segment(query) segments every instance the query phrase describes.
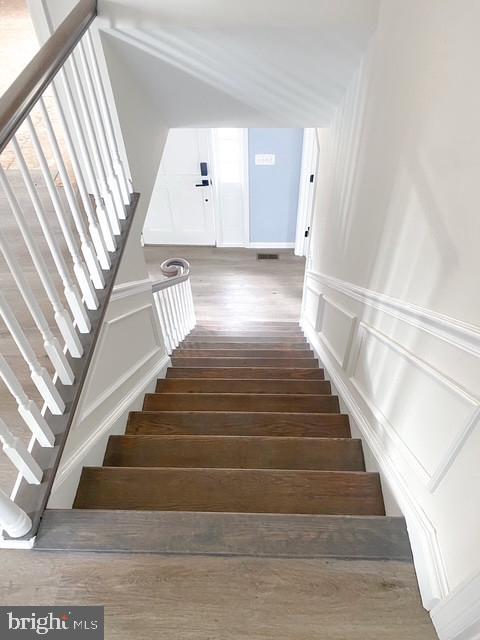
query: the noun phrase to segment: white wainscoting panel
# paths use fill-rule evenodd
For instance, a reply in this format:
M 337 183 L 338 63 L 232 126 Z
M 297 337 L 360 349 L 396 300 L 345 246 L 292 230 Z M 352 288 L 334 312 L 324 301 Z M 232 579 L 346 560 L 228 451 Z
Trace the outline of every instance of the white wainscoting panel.
M 146 281 L 131 281 L 116 287 L 117 295 L 111 300 L 102 326 L 83 391 L 59 466 L 49 503 L 49 508 L 71 508 L 82 469 L 86 465 L 101 465 L 109 434 L 124 434 L 129 411 L 141 409 L 144 394 L 154 390 L 156 379 L 164 376 L 170 361 L 165 349 L 155 309 L 150 283 Z
M 341 307 L 329 298 L 323 295 L 323 309 L 322 318 L 319 330 L 321 331 L 324 342 L 338 363 L 342 368 L 346 368 L 351 350 L 357 319 L 355 315 L 350 313 Z
M 366 403 L 384 425 L 387 436 L 403 453 L 410 461 L 419 475 L 431 489 L 439 483 L 440 474 L 448 467 L 452 454 L 458 447 L 459 440 L 463 440 L 478 420 L 478 402 L 460 387 L 390 338 L 366 324 L 361 322 L 358 348 L 355 361 L 352 366 L 352 382 Z

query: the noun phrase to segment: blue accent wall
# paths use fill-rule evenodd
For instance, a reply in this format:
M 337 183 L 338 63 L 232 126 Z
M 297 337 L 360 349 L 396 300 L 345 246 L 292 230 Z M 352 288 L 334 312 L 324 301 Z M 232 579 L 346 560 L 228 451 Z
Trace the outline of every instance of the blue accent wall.
M 296 223 L 303 138 L 303 129 L 281 128 L 250 128 L 248 134 L 250 221 L 250 242 L 280 243 L 295 242 Z M 255 154 L 275 154 L 275 165 L 255 165 Z

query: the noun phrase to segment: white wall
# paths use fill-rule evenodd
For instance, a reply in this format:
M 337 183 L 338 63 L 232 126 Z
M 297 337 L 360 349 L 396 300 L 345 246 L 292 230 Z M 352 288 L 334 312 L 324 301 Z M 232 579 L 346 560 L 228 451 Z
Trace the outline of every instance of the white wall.
M 480 221 L 478 186 L 480 171 L 480 85 L 478 79 L 480 5 L 476 0 L 382 1 L 378 29 L 360 69 L 338 110 L 331 129 L 320 130 L 320 167 L 308 273 L 304 301 L 304 320 L 307 330 L 381 466 L 385 482 L 390 483 L 409 526 L 423 598 L 442 638 L 476 638 L 473 622 L 480 619 L 480 462 L 480 299 L 478 291 Z

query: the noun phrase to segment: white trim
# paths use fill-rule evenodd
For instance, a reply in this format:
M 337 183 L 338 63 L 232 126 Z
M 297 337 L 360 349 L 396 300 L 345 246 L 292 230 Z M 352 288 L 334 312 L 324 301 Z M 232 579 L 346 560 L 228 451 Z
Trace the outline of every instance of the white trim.
M 159 360 L 156 360 L 143 377 L 134 385 L 130 388 L 128 392 L 108 415 L 88 437 L 60 466 L 58 471 L 52 488 L 52 492 L 56 491 L 65 481 L 68 477 L 81 462 L 98 441 L 121 417 L 144 391 L 147 386 L 158 376 L 160 371 L 170 365 L 170 357 L 165 353 Z M 109 395 L 123 384 L 130 378 L 155 355 L 151 353 L 147 360 L 143 359 L 128 371 L 128 375 L 123 376 L 120 382 L 113 388 L 108 388 Z
M 95 396 L 95 400 L 86 407 L 81 406 L 79 421 L 82 422 L 87 418 L 113 394 L 123 384 L 142 366 L 151 358 L 157 354 L 161 356 L 162 352 L 163 339 L 158 329 L 156 315 L 156 310 L 150 303 L 130 310 L 122 314 L 104 322 L 98 339 L 96 348 L 98 353 L 102 352 L 105 340 L 111 327 L 127 318 L 145 311 L 149 312 L 153 333 L 156 339 L 155 347 L 150 351 L 143 355 L 141 359 L 137 361 L 100 394 Z M 93 382 L 94 377 L 92 375 L 84 386 L 83 395 L 84 398 L 88 398 L 90 387 Z
M 309 269 L 308 276 L 329 287 L 347 296 L 388 314 L 428 333 L 476 357 L 480 357 L 480 327 L 462 321 L 420 306 L 368 289 L 359 286 Z
M 14 540 L 16 539 L 6 539 L 0 536 L 0 549 L 31 549 L 34 547 L 36 536 L 28 539 Z
M 244 243 L 217 243 L 217 247 L 220 248 L 243 248 L 245 247 Z
M 435 529 L 398 471 L 388 452 L 382 445 L 371 423 L 355 397 L 350 380 L 328 351 L 321 337 L 306 318 L 302 316 L 301 325 L 310 344 L 328 372 L 330 379 L 337 389 L 349 412 L 360 430 L 379 465 L 383 477 L 389 486 L 405 517 L 408 529 L 424 607 L 430 609 L 442 600 L 448 592 L 448 580 Z
M 296 243 L 292 242 L 251 242 L 248 244 L 248 248 L 259 249 L 279 249 L 294 248 Z
M 432 620 L 441 640 L 478 640 L 480 636 L 480 572 L 472 575 L 451 591 L 445 599 L 433 608 L 431 612 Z
M 355 355 L 357 359 L 365 333 L 370 334 L 394 351 L 416 368 L 462 399 L 471 407 L 472 411 L 454 439 L 452 444 L 447 450 L 433 472 L 429 473 L 398 434 L 384 415 L 370 400 L 353 377 L 350 381 L 376 418 L 385 428 L 386 432 L 416 471 L 417 475 L 421 478 L 428 490 L 433 493 L 445 476 L 459 451 L 480 419 L 480 400 L 470 394 L 467 390 L 456 383 L 426 362 L 416 356 L 390 337 L 364 322 L 359 323 L 359 338 Z M 352 360 L 351 372 L 354 372 L 356 362 Z
M 307 229 L 311 224 L 315 202 L 315 194 L 317 181 L 319 148 L 316 128 L 305 128 L 303 132 L 303 138 L 301 168 L 300 174 L 295 243 L 295 255 L 300 256 L 305 256 L 308 242 L 306 242 L 305 233 Z M 314 174 L 314 180 L 312 184 L 310 181 L 310 175 Z
M 243 219 L 244 223 L 243 227 L 244 231 L 244 247 L 248 247 L 250 243 L 250 200 L 249 177 L 249 132 L 248 128 L 243 128 L 242 142 L 243 166 L 242 178 L 244 207 L 243 208 Z
M 151 292 L 152 288 L 152 282 L 149 277 L 145 279 L 125 282 L 114 286 L 110 299 L 110 301 L 118 300 L 124 298 L 149 291 Z

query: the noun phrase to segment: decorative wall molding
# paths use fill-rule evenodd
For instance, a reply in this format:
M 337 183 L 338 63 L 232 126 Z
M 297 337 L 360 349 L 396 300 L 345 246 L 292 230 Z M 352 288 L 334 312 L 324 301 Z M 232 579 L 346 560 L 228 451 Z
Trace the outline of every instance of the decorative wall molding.
M 323 340 L 306 318 L 302 318 L 301 324 L 312 347 L 325 367 L 353 419 L 358 426 L 378 463 L 384 479 L 390 487 L 406 519 L 424 606 L 429 610 L 445 598 L 449 590 L 446 572 L 437 538 L 436 530 L 399 472 L 388 451 L 380 440 L 373 425 L 356 398 L 356 391 L 346 373 L 330 353 Z
M 480 420 L 480 400 L 472 396 L 469 392 L 426 362 L 416 356 L 390 337 L 365 323 L 360 322 L 355 352 L 349 371 L 350 381 L 376 419 L 384 428 L 385 433 L 394 446 L 400 451 L 430 492 L 435 491 L 455 459 L 457 454 L 473 430 Z M 381 410 L 374 404 L 366 391 L 355 377 L 356 366 L 367 335 L 372 336 L 398 355 L 444 390 L 456 397 L 458 401 L 465 405 L 467 414 L 464 423 L 460 424 L 456 435 L 432 473 L 428 471 L 402 438 Z
M 141 357 L 128 367 L 122 375 L 116 378 L 114 383 L 105 388 L 100 394 L 96 393 L 94 401 L 86 406 L 82 403 L 79 420 L 80 422 L 85 420 L 115 392 L 125 381 L 134 376 L 136 371 L 141 367 L 151 358 L 156 355 L 160 358 L 164 352 L 162 349 L 163 341 L 159 331 L 155 314 L 156 312 L 151 304 L 145 304 L 121 314 L 104 322 L 96 347 L 96 353 L 101 353 L 104 351 L 105 343 L 112 327 L 130 317 L 141 313 L 147 310 L 151 324 L 152 331 L 155 338 L 155 346 L 149 351 L 141 355 Z M 84 388 L 83 397 L 88 399 L 90 393 L 91 385 L 96 384 L 93 369 Z
M 315 328 L 322 333 L 322 337 L 325 344 L 341 368 L 345 369 L 348 364 L 356 327 L 358 319 L 356 315 L 352 314 L 344 309 L 338 304 L 322 293 L 319 300 L 319 307 L 318 311 L 319 315 Z M 329 307 L 339 314 L 344 317 L 349 325 L 343 347 L 343 353 L 339 353 L 338 349 L 332 344 L 332 340 L 328 336 L 324 325 L 328 312 Z
M 326 286 L 347 296 L 388 314 L 428 333 L 474 356 L 480 357 L 480 327 L 461 321 L 417 305 L 347 282 L 309 269 L 308 276 Z
M 112 301 L 117 300 L 139 294 L 147 292 L 152 290 L 152 282 L 149 277 L 145 279 L 125 282 L 114 286 L 111 296 L 110 300 Z
M 98 425 L 96 429 L 64 460 L 62 460 L 53 485 L 53 493 L 61 486 L 70 475 L 82 462 L 85 457 L 89 452 L 110 429 L 122 415 L 127 413 L 137 398 L 144 394 L 146 387 L 159 376 L 160 372 L 165 369 L 170 365 L 170 358 L 166 353 L 164 355 L 155 360 L 144 375 L 131 385 L 127 393 L 122 397 L 120 401 L 116 401 L 113 409 Z M 130 378 L 141 368 L 141 364 L 130 372 Z M 126 376 L 123 376 L 123 383 L 130 379 Z M 104 401 L 110 397 L 103 394 Z M 122 385 L 120 384 L 115 387 L 117 389 Z
M 431 613 L 432 620 L 439 636 L 440 640 L 478 640 L 480 636 L 480 573 L 476 573 L 450 592 L 444 600 L 434 607 Z

